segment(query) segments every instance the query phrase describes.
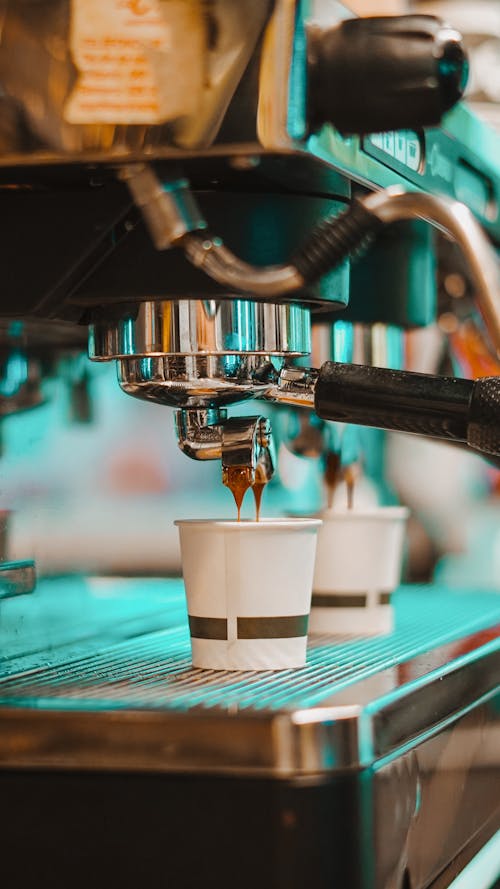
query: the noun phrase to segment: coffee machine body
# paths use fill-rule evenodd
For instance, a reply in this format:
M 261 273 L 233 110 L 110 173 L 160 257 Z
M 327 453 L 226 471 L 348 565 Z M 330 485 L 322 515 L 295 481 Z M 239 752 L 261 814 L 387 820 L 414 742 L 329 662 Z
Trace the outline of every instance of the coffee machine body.
M 56 373 L 59 357 L 80 352 L 88 330 L 90 354 L 95 361 L 117 360 L 119 383 L 128 394 L 177 409 L 177 439 L 190 458 L 233 461 L 236 452 L 253 473 L 264 466 L 271 475 L 269 428 L 261 417 L 226 417 L 238 402 L 262 397 L 283 409 L 312 409 L 324 417 L 442 435 L 498 456 L 497 388 L 473 390 L 473 381 L 449 382 L 427 380 L 420 391 L 365 351 L 371 395 L 342 354 L 314 371 L 302 367 L 312 350 L 311 324 L 329 325 L 340 317 L 367 330 L 424 326 L 435 317 L 435 225 L 456 237 L 471 268 L 489 336 L 497 349 L 500 312 L 492 271 L 500 237 L 500 158 L 498 138 L 458 101 L 466 65 L 456 32 L 422 16 L 359 22 L 335 0 L 212 0 L 50 0 L 4 3 L 0 41 L 0 197 L 7 222 L 0 247 L 4 277 L 0 305 L 5 351 L 40 357 L 40 373 Z M 0 602 L 0 784 L 6 811 L 4 873 L 19 886 L 80 884 L 209 886 L 404 889 L 449 886 L 460 872 L 498 858 L 499 599 L 495 591 L 451 591 L 435 585 L 403 588 L 395 593 L 396 630 L 382 639 L 318 637 L 311 642 L 307 666 L 296 672 L 233 675 L 191 669 L 183 590 L 179 579 L 76 577 L 40 578 L 34 592 Z M 387 392 L 405 386 L 396 410 L 385 411 Z M 352 255 L 376 230 L 379 238 L 355 264 Z M 345 402 L 336 394 L 340 369 Z

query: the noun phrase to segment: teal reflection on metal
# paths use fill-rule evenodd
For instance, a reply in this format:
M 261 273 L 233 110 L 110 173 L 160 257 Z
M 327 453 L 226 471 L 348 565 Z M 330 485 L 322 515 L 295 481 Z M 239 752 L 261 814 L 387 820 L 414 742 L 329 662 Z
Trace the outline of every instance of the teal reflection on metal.
M 332 330 L 332 354 L 333 360 L 338 362 L 349 363 L 353 362 L 354 348 L 354 326 L 351 322 L 341 321 L 335 321 Z
M 388 367 L 395 370 L 404 368 L 404 339 L 400 328 L 393 325 L 387 325 L 386 330 L 387 366 Z
M 500 878 L 500 830 L 492 838 L 482 849 L 478 854 L 466 867 L 461 873 L 450 885 L 449 889 L 492 889 L 496 885 L 496 881 Z
M 142 377 L 146 379 L 150 379 L 154 378 L 154 374 L 153 359 L 149 357 L 140 357 L 140 369 Z M 130 344 L 127 344 L 126 350 L 128 355 L 129 353 Z
M 224 371 L 227 377 L 236 376 L 241 365 L 239 359 L 238 355 L 226 355 L 222 357 L 222 362 L 224 369 Z
M 307 86 L 307 38 L 303 18 L 297 14 L 295 26 L 293 46 L 293 55 L 289 78 L 289 93 L 287 127 L 289 135 L 293 140 L 300 140 L 304 138 L 307 129 L 306 108 Z
M 260 673 L 192 673 L 185 601 L 181 581 L 158 580 L 125 582 L 116 579 L 83 581 L 69 578 L 55 582 L 43 581 L 34 595 L 3 602 L 0 625 L 0 703 L 12 706 L 78 710 L 149 708 L 185 711 L 197 707 L 235 710 L 282 710 L 326 705 L 332 697 L 357 682 L 375 677 L 374 702 L 390 699 L 391 689 L 396 685 L 398 665 L 434 648 L 500 622 L 500 596 L 493 594 L 462 594 L 435 587 L 403 588 L 395 595 L 396 629 L 390 636 L 352 639 L 317 637 L 310 640 L 306 666 L 302 669 Z M 370 723 L 368 710 L 363 742 L 366 746 L 363 762 L 370 761 Z
M 8 357 L 0 382 L 0 394 L 6 397 L 11 397 L 15 395 L 27 381 L 28 377 L 28 362 L 26 356 L 23 352 L 15 350 Z
M 9 322 L 8 329 L 8 336 L 13 339 L 19 338 L 23 334 L 24 330 L 24 325 L 23 321 L 19 320 L 14 320 Z
M 120 321 L 120 330 L 123 347 L 123 352 L 127 355 L 134 355 L 136 351 L 135 346 L 135 339 L 134 335 L 135 325 L 133 319 L 127 318 Z

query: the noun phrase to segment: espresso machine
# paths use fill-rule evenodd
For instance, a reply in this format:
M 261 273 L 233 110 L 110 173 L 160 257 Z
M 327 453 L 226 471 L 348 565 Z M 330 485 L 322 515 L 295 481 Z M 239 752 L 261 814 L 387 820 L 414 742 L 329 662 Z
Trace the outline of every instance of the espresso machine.
M 236 466 L 251 485 L 274 472 L 272 423 L 266 415 L 238 416 L 238 404 L 252 399 L 329 420 L 432 436 L 475 450 L 493 462 L 500 458 L 500 381 L 431 376 L 335 359 L 310 367 L 312 325 L 328 326 L 343 318 L 362 325 L 424 326 L 435 318 L 436 236 L 455 240 L 473 282 L 484 340 L 492 352 L 500 350 L 500 298 L 497 249 L 500 245 L 500 140 L 461 103 L 468 64 L 457 31 L 434 18 L 419 15 L 361 20 L 333 0 L 3 0 L 0 39 L 0 188 L 6 223 L 0 247 L 4 277 L 0 314 L 6 333 L 22 324 L 24 355 L 78 353 L 87 334 L 90 360 L 115 362 L 122 391 L 172 410 L 180 449 L 191 459 L 220 461 L 222 480 Z M 0 603 L 0 786 L 5 807 L 1 866 L 7 885 L 212 886 L 368 889 L 440 889 L 460 879 L 491 887 L 500 872 L 500 778 L 499 740 L 500 598 L 494 593 L 405 586 L 395 594 L 396 630 L 390 636 L 372 639 L 319 636 L 311 642 L 307 666 L 297 671 L 235 674 L 191 669 L 183 586 L 178 579 L 40 578 L 35 590 Z

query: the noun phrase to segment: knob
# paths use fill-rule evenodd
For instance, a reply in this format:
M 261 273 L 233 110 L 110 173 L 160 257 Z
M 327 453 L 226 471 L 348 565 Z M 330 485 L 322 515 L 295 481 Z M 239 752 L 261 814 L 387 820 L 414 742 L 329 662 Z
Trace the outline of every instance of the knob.
M 334 27 L 326 29 L 315 26 L 309 30 L 308 40 L 309 86 L 309 124 L 312 131 L 317 130 L 325 123 L 330 123 L 345 135 L 370 133 L 438 125 L 444 113 L 453 107 L 463 94 L 468 77 L 468 62 L 461 40 L 461 35 L 434 16 L 409 15 L 347 20 Z

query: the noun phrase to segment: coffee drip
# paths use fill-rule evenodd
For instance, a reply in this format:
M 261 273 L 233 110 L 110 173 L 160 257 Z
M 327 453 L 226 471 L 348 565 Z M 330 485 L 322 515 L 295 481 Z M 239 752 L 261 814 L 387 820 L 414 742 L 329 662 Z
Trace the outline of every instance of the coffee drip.
M 256 521 L 259 521 L 260 517 L 261 502 L 264 489 L 268 481 L 262 468 L 259 465 L 256 470 L 254 483 L 252 487 L 255 501 L 256 513 Z
M 259 521 L 262 496 L 267 480 L 264 471 L 258 466 L 255 473 L 255 478 L 252 483 L 252 474 L 250 468 L 244 465 L 237 465 L 224 468 L 223 473 L 223 483 L 232 492 L 237 509 L 237 520 L 241 521 L 241 508 L 245 495 L 249 488 L 252 488 L 255 500 L 256 514 L 256 521 Z
M 331 509 L 333 505 L 334 492 L 341 479 L 341 463 L 340 454 L 336 452 L 328 452 L 326 456 L 324 472 L 324 480 L 326 488 L 327 500 L 327 508 Z
M 354 499 L 354 491 L 356 482 L 359 476 L 359 464 L 354 463 L 344 468 L 343 477 L 346 484 L 347 494 L 347 507 L 349 510 L 353 509 Z
M 327 452 L 325 461 L 324 476 L 323 475 L 326 488 L 327 504 L 328 510 L 333 507 L 334 494 L 337 487 L 343 480 L 346 484 L 347 498 L 347 507 L 349 510 L 353 509 L 355 485 L 360 473 L 360 467 L 358 463 L 354 462 L 346 466 L 342 467 L 341 462 L 341 455 L 337 452 Z

